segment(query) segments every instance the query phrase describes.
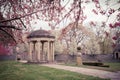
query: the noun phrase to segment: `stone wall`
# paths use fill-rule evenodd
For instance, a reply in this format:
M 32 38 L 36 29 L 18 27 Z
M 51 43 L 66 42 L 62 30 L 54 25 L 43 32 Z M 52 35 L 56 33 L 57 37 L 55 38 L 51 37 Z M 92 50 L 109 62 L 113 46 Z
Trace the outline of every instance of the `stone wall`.
M 113 54 L 85 54 L 83 55 L 82 56 L 83 61 L 92 61 L 105 62 L 111 62 L 116 60 L 113 58 Z
M 14 55 L 0 55 L 0 61 L 7 60 L 15 60 L 16 58 L 16 56 Z
M 23 60 L 27 60 L 28 56 L 27 53 L 21 53 L 19 54 L 6 55 L 0 55 L 0 61 L 5 60 L 17 60 L 15 59 Z
M 113 58 L 113 54 L 93 54 L 95 55 L 91 54 L 85 54 L 83 55 L 82 53 L 82 61 L 92 61 L 105 62 L 119 62 L 120 60 L 117 60 Z M 56 54 L 55 57 L 55 61 L 60 62 L 70 62 L 71 61 L 72 62 L 76 60 L 76 55 L 62 54 Z
M 76 57 L 75 55 L 62 54 L 56 54 L 55 57 L 55 61 L 60 62 L 68 62 L 71 61 L 69 62 L 73 61 L 71 62 L 75 61 Z

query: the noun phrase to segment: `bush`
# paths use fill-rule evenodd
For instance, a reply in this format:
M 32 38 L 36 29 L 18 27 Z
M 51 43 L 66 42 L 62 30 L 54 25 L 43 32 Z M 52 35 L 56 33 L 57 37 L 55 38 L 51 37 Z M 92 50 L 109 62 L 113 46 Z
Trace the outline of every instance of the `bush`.
M 83 65 L 96 66 L 100 66 L 104 64 L 100 62 L 99 62 L 83 62 Z
M 108 65 L 100 65 L 100 67 L 111 67 Z

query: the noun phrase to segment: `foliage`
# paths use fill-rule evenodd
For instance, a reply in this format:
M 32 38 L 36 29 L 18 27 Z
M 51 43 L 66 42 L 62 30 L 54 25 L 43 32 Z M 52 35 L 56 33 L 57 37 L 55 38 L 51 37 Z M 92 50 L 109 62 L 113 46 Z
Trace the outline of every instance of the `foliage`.
M 0 46 L 0 55 L 8 55 L 9 51 L 7 48 L 5 48 L 1 43 Z
M 76 39 L 73 38 L 70 43 L 69 52 L 69 54 L 76 54 L 77 52 L 77 44 Z
M 103 1 L 99 0 L 74 0 L 66 2 L 65 0 L 47 0 L 43 1 L 29 0 L 15 0 L 17 1 L 10 0 L 6 1 L 2 0 L 0 2 L 0 11 L 7 20 L 2 20 L 0 23 L 7 22 L 13 22 L 11 23 L 19 26 L 17 27 L 23 28 L 20 26 L 23 26 L 27 28 L 28 29 L 30 29 L 31 22 L 30 21 L 37 19 L 47 21 L 53 30 L 54 29 L 55 29 L 57 24 L 66 19 L 71 21 L 69 22 L 76 22 L 83 23 L 83 22 L 87 17 L 84 13 L 85 8 L 87 8 L 82 4 L 86 4 L 94 3 L 95 9 L 92 9 L 92 11 L 90 11 L 94 13 L 94 15 L 99 15 L 99 14 L 107 17 L 107 21 L 114 13 L 118 12 L 116 17 L 118 22 L 119 18 L 119 8 L 115 9 L 114 10 L 114 5 L 119 5 L 120 1 L 119 0 L 115 1 L 115 4 L 112 4 L 111 0 L 108 0 L 104 1 L 104 5 L 107 6 L 107 9 L 103 8 L 104 7 L 101 2 L 103 2 Z M 103 22 L 104 25 L 106 25 L 106 22 Z M 67 4 L 62 4 L 65 2 Z M 71 5 L 68 7 L 69 3 Z M 92 23 L 94 24 L 93 20 Z M 25 25 L 26 23 L 27 25 L 27 26 Z
M 42 1 L 30 0 L 15 0 L 17 1 L 10 0 L 6 1 L 2 0 L 1 2 L 0 0 L 1 6 L 0 4 L 1 9 L 0 7 L 0 12 L 4 15 L 7 20 L 4 20 L 0 21 L 0 23 L 7 22 L 12 22 L 12 24 L 16 25 L 20 28 L 23 28 L 20 26 L 27 27 L 25 28 L 30 29 L 31 23 L 30 21 L 37 19 L 42 20 L 49 22 L 49 24 L 53 30 L 56 26 L 56 25 L 60 23 L 61 21 L 71 16 L 72 20 L 84 19 L 84 15 L 82 15 L 83 13 L 81 7 L 81 1 L 73 1 L 69 10 L 66 9 L 67 5 L 70 1 L 69 1 L 64 5 L 61 4 L 65 1 L 59 0 L 47 0 L 43 1 L 43 0 Z M 71 13 L 75 13 L 77 15 L 72 16 L 69 14 Z M 79 17 L 79 15 L 80 13 L 82 17 Z M 24 25 L 27 24 L 28 26 Z
M 10 29 L 15 27 L 11 25 L 8 24 L 10 23 L 0 23 L 0 43 L 5 45 L 10 44 L 14 44 L 15 39 L 13 37 L 13 31 L 14 30 Z M 0 11 L 0 21 L 3 20 L 5 20 L 2 14 L 1 13 Z
M 112 53 L 113 50 L 112 46 L 112 42 L 113 43 L 111 38 L 110 37 L 106 37 L 103 41 L 99 42 L 100 48 L 102 54 Z
M 113 41 L 111 45 L 114 44 L 115 46 L 116 42 L 116 38 L 117 39 L 120 37 L 118 36 L 120 33 L 120 28 L 119 30 L 120 26 L 120 22 L 119 24 L 120 20 L 120 6 L 118 6 L 120 3 L 120 1 L 118 0 L 114 2 L 111 1 L 113 0 L 104 0 L 106 1 L 98 0 L 93 0 L 94 4 L 95 2 L 95 7 L 97 8 L 93 9 L 93 13 L 97 15 L 103 15 L 100 17 L 103 17 L 104 15 L 105 20 L 100 22 L 92 21 L 91 20 L 90 25 L 94 28 L 92 29 L 96 29 L 96 33 L 100 41 L 99 42 L 104 44 L 105 43 L 107 42 L 104 42 L 107 37 L 109 37 L 109 39 L 114 39 L 111 41 Z M 103 7 L 102 3 L 103 5 L 104 3 L 104 9 Z M 109 47 L 111 47 L 110 44 Z
M 99 67 L 103 65 L 103 63 L 99 62 L 83 62 L 83 65 L 94 66 L 99 66 Z
M 58 30 L 51 30 L 52 35 L 56 36 L 55 37 L 55 54 L 58 54 L 63 53 L 63 49 L 64 47 L 59 39 L 58 39 L 60 35 L 60 31 Z
M 111 30 L 113 34 L 112 38 L 113 40 L 112 47 L 115 48 L 115 46 L 116 46 L 120 43 L 118 43 L 120 36 L 120 19 L 119 22 L 114 23 L 113 26 L 112 28 L 111 26 Z M 119 13 L 119 15 L 120 15 L 120 14 Z
M 0 32 L 0 35 L 5 35 L 0 38 L 0 41 L 2 41 L 2 43 L 8 42 L 11 38 L 18 43 L 21 43 L 22 41 L 22 30 L 27 30 L 28 32 L 32 30 L 32 21 L 36 20 L 40 20 L 44 21 L 48 23 L 52 30 L 54 30 L 58 27 L 61 27 L 57 25 L 62 23 L 62 22 L 70 23 L 67 27 L 63 28 L 59 39 L 62 40 L 64 39 L 64 42 L 66 46 L 64 46 L 64 48 L 66 51 L 75 52 L 75 47 L 79 44 L 81 45 L 83 41 L 93 37 L 89 37 L 91 36 L 91 31 L 82 26 L 84 22 L 90 16 L 87 16 L 85 12 L 86 12 L 87 9 L 85 5 L 90 5 L 94 6 L 90 12 L 94 13 L 92 14 L 98 17 L 101 16 L 100 18 L 105 17 L 105 20 L 98 22 L 94 21 L 90 21 L 89 24 L 91 27 L 94 33 L 92 34 L 95 34 L 99 40 L 100 41 L 95 42 L 95 45 L 98 49 L 98 46 L 102 46 L 97 44 L 99 43 L 103 43 L 103 46 L 104 48 L 110 46 L 106 41 L 106 37 L 112 38 L 108 40 L 114 39 L 112 41 L 112 43 L 114 47 L 117 43 L 116 42 L 119 36 L 118 36 L 120 33 L 120 8 L 118 5 L 120 4 L 120 0 L 113 1 L 113 0 L 68 0 L 14 0 L 1 0 L 0 3 L 0 30 L 2 33 Z M 4 36 L 10 36 L 5 40 Z M 58 47 L 63 47 L 63 45 L 59 45 Z M 92 42 L 91 46 L 92 46 L 94 42 Z M 73 42 L 72 39 L 75 39 Z M 104 52 L 104 49 L 101 50 Z M 8 24 L 9 22 L 9 25 L 5 25 Z M 114 19 L 111 18 L 114 17 Z M 112 21 L 112 22 L 109 21 L 113 20 Z M 37 24 L 37 22 L 34 23 Z
M 63 53 L 63 46 L 59 40 L 56 40 L 55 43 L 55 52 L 58 53 Z
M 100 54 L 101 53 L 100 48 L 100 46 L 97 39 L 96 39 L 95 35 L 91 35 L 91 38 L 90 38 L 84 42 L 83 41 L 81 48 L 82 46 L 82 52 L 88 54 Z
M 62 70 L 55 69 L 46 67 L 44 66 L 33 64 L 24 64 L 16 62 L 10 61 L 5 61 L 7 62 L 3 61 L 5 62 L 0 62 L 0 80 L 42 80 L 40 79 L 45 80 L 69 80 L 67 79 L 72 80 L 83 80 L 81 79 L 88 80 L 109 80 L 107 79 L 101 79 L 96 77 L 88 76 L 80 74 L 73 72 Z
M 74 53 L 76 53 L 77 49 L 77 45 L 78 47 L 81 43 L 82 45 L 82 42 L 87 40 L 90 36 L 88 35 L 91 34 L 92 36 L 92 32 L 90 31 L 82 25 L 80 24 L 77 25 L 76 23 L 71 23 L 69 25 L 62 29 L 59 39 L 60 40 L 62 41 L 65 46 L 66 44 L 66 47 L 65 47 L 68 51 L 69 49 L 69 52 L 73 54 Z M 75 25 L 76 24 L 76 27 Z
M 16 46 L 18 49 L 17 53 L 23 53 L 28 52 L 28 48 L 27 44 L 23 43 L 19 44 L 16 45 Z
M 15 29 L 14 31 L 13 29 L 14 34 L 13 39 L 16 38 L 15 40 L 18 42 L 19 42 L 21 37 L 18 37 L 18 35 L 21 36 L 21 31 L 15 31 L 18 29 L 20 29 L 25 30 L 25 29 L 29 31 L 32 29 L 31 26 L 32 23 L 31 22 L 37 19 L 42 20 L 48 22 L 48 23 L 51 28 L 51 29 L 55 29 L 57 25 L 63 21 L 63 20 L 67 19 L 78 22 L 80 19 L 80 22 L 84 22 L 82 21 L 86 18 L 84 14 L 83 16 L 83 10 L 82 12 L 83 7 L 81 7 L 81 3 L 84 3 L 80 0 L 81 1 L 77 0 L 73 1 L 72 2 L 68 0 L 69 1 L 67 3 L 63 5 L 63 3 L 66 1 L 62 0 L 44 0 L 46 1 L 42 0 L 43 1 L 39 0 L 38 1 L 34 0 L 17 0 L 15 1 L 11 0 L 5 1 L 7 0 L 1 0 L 0 3 L 0 14 L 2 14 L 2 17 L 6 18 L 4 20 L 0 20 L 0 24 L 6 23 L 5 24 L 10 21 L 10 25 L 15 25 L 14 27 L 10 27 L 10 26 L 6 28 L 10 28 Z M 67 9 L 67 7 L 68 3 L 71 3 L 69 9 Z M 74 15 L 70 15 L 72 14 L 74 13 Z M 10 37 L 10 33 L 8 33 L 9 35 Z

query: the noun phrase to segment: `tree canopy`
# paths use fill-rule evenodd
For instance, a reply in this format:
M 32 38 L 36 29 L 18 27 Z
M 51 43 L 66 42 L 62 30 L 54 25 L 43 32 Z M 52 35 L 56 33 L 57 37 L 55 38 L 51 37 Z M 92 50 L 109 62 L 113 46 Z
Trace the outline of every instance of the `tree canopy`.
M 106 37 L 113 39 L 113 45 L 115 45 L 117 39 L 118 39 L 120 32 L 120 0 L 77 0 L 0 0 L 0 36 L 1 34 L 0 39 L 2 41 L 9 42 L 9 39 L 16 42 L 21 42 L 22 31 L 24 30 L 29 31 L 32 29 L 32 24 L 31 22 L 36 19 L 45 21 L 48 23 L 52 30 L 56 29 L 58 26 L 62 21 L 66 21 L 73 25 L 72 26 L 68 26 L 62 29 L 62 33 L 60 36 L 61 39 L 65 37 L 67 35 L 76 37 L 76 38 L 78 42 L 82 39 L 89 35 L 90 32 L 83 27 L 81 28 L 79 28 L 79 24 L 83 24 L 88 18 L 89 17 L 93 15 L 86 15 L 89 14 L 91 11 L 95 16 L 99 17 L 98 16 L 106 17 L 104 18 L 106 19 L 100 22 L 94 21 L 89 21 L 89 25 L 92 30 L 100 41 L 97 42 L 101 42 L 106 41 L 105 38 Z M 90 8 L 92 5 L 92 9 L 86 13 L 88 7 L 85 6 L 87 5 L 91 5 Z M 110 21 L 111 19 L 112 17 L 112 22 Z M 7 36 L 9 37 L 5 38 L 3 38 Z M 79 32 L 79 30 L 81 31 L 83 32 Z

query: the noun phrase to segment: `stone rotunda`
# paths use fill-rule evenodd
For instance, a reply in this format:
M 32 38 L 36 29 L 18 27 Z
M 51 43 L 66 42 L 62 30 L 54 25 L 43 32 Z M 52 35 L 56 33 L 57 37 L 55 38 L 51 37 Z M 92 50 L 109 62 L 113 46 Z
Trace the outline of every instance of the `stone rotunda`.
M 37 30 L 29 34 L 27 38 L 28 38 L 29 47 L 28 62 L 53 62 L 54 60 L 54 45 L 55 37 L 54 36 L 50 34 L 50 32 L 43 30 Z

